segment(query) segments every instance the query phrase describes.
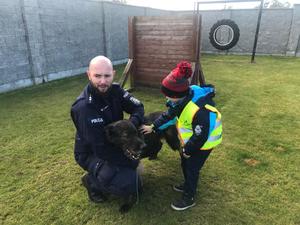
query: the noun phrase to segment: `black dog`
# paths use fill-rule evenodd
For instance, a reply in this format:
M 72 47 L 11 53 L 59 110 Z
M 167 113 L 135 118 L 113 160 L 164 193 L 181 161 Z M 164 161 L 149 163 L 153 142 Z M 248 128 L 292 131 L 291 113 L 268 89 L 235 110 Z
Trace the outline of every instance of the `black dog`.
M 120 120 L 110 124 L 105 127 L 105 131 L 106 139 L 112 144 L 118 147 L 123 150 L 124 153 L 128 158 L 133 159 L 140 159 L 144 148 L 146 147 L 146 145 L 143 139 L 140 134 L 137 130 L 135 126 L 128 120 Z
M 152 133 L 144 135 L 138 131 L 132 123 L 128 120 L 121 120 L 116 122 L 112 123 L 105 127 L 105 134 L 108 141 L 122 149 L 124 153 L 128 158 L 133 159 L 140 159 L 144 158 L 149 157 L 149 159 L 155 159 L 162 146 L 162 139 L 165 139 L 168 145 L 174 150 L 180 150 L 180 142 L 177 136 L 177 130 L 174 124 L 160 132 Z M 124 204 L 120 208 L 120 212 L 123 213 L 128 212 L 131 207 L 133 206 L 136 201 L 135 196 L 131 195 L 124 198 Z M 145 124 L 150 125 L 154 120 L 160 116 L 162 112 L 154 112 L 145 117 Z
M 128 120 L 122 120 L 109 124 L 105 129 L 105 133 L 108 141 L 115 145 L 123 150 L 126 156 L 132 159 L 139 159 L 149 157 L 149 159 L 155 159 L 162 146 L 162 139 L 165 139 L 167 143 L 172 150 L 180 150 L 180 142 L 178 138 L 178 134 L 175 125 L 171 125 L 167 128 L 161 131 L 157 132 L 153 132 L 149 134 L 144 135 L 137 131 L 133 124 Z M 145 117 L 144 124 L 149 125 L 163 113 L 161 112 L 154 112 Z

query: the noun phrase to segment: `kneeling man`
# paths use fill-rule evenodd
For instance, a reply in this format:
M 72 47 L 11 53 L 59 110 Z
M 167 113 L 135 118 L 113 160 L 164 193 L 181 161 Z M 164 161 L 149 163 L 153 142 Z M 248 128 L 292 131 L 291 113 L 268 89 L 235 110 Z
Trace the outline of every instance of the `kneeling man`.
M 103 56 L 97 56 L 90 61 L 89 67 L 87 72 L 89 83 L 73 104 L 71 108 L 71 116 L 76 128 L 76 132 L 74 153 L 76 162 L 88 173 L 82 177 L 82 182 L 86 189 L 90 200 L 96 203 L 103 202 L 106 198 L 107 193 L 113 194 L 124 197 L 135 194 L 140 184 L 136 169 L 139 163 L 139 160 L 130 159 L 124 155 L 122 150 L 116 147 L 105 138 L 104 127 L 113 122 L 123 119 L 123 111 L 131 115 L 129 119 L 137 128 L 143 123 L 144 107 L 142 103 L 120 87 L 118 84 L 113 84 L 113 80 L 115 72 L 110 60 Z

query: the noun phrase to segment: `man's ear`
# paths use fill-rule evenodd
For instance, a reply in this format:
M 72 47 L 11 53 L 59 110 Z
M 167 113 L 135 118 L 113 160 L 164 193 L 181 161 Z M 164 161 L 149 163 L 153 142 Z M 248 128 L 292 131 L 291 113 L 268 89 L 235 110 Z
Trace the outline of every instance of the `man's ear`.
M 90 73 L 88 69 L 86 72 L 86 73 L 89 80 L 90 80 Z
M 117 71 L 113 70 L 113 77 L 115 77 L 116 72 Z

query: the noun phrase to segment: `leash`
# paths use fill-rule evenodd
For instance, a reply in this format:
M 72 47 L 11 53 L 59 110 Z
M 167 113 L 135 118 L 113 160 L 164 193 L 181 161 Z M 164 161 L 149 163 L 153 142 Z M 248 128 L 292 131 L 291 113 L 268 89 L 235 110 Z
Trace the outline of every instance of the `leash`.
M 136 169 L 136 195 L 137 197 L 136 204 L 140 203 L 139 202 L 139 197 L 138 184 L 138 172 Z

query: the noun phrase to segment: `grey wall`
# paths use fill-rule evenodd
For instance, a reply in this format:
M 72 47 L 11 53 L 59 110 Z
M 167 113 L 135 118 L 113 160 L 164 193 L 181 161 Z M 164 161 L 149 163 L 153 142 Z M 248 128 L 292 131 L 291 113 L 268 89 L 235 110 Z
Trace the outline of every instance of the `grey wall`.
M 32 74 L 28 57 L 28 50 L 26 38 L 24 25 L 22 17 L 21 7 L 18 1 L 2 0 L 0 3 L 0 67 L 0 90 L 9 90 L 10 88 L 14 88 L 20 86 L 27 86 L 32 84 L 31 75 Z M 10 83 L 16 83 L 11 86 Z
M 100 54 L 106 55 L 116 63 L 126 62 L 128 55 L 128 43 L 127 39 L 128 35 L 128 16 L 139 15 L 154 15 L 164 11 L 139 7 L 115 4 L 92 0 L 74 0 L 70 1 L 54 0 L 0 0 L 0 7 L 0 92 L 3 92 L 23 87 L 73 75 L 85 72 L 89 61 L 93 57 Z
M 128 55 L 128 16 L 189 14 L 193 12 L 173 12 L 149 8 L 107 3 L 96 0 L 0 0 L 0 92 L 7 91 L 60 78 L 82 73 L 86 70 L 89 60 L 93 57 L 100 54 L 106 55 L 116 63 L 126 62 Z M 257 49 L 257 54 L 272 54 L 279 55 L 300 56 L 299 36 L 300 32 L 300 5 L 295 5 L 294 9 L 273 9 L 263 11 L 262 20 Z M 220 53 L 209 42 L 208 34 L 211 27 L 217 20 L 228 18 L 234 20 L 240 28 L 240 39 L 237 45 L 227 52 L 235 54 L 251 54 L 257 20 L 258 9 L 246 10 L 201 11 L 202 17 L 202 52 Z
M 273 9 L 263 10 L 257 47 L 257 53 L 279 55 L 286 55 L 288 50 L 287 47 L 290 40 L 290 33 L 292 29 L 292 26 L 297 20 L 295 22 L 294 11 L 299 13 L 300 5 L 294 9 Z M 211 27 L 217 20 L 224 19 L 230 19 L 236 22 L 240 30 L 240 38 L 236 46 L 227 52 L 236 53 L 248 54 L 252 53 L 253 46 L 257 22 L 258 10 L 254 9 L 249 9 L 247 10 L 237 10 L 215 11 L 201 11 L 202 17 L 202 51 L 207 52 L 220 52 L 211 45 L 209 41 L 209 32 Z M 297 25 L 294 29 L 295 36 L 292 40 L 296 42 L 296 35 L 299 34 L 295 29 L 299 29 Z M 295 49 L 295 45 L 291 44 L 291 48 Z M 292 53 L 288 55 L 294 55 Z

